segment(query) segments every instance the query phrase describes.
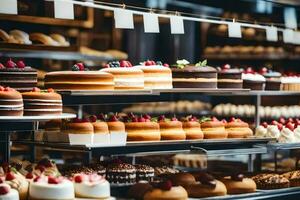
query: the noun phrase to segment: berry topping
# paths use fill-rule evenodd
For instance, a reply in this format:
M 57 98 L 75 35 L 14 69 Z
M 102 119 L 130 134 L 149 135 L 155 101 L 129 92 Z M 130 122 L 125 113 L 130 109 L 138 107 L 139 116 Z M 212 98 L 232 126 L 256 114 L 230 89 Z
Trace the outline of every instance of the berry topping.
M 248 67 L 245 72 L 249 74 L 254 74 L 254 70 L 250 67 Z
M 49 176 L 48 179 L 48 183 L 51 184 L 59 184 L 59 180 L 57 178 Z
M 32 91 L 35 92 L 40 92 L 42 90 L 38 89 L 40 88 L 34 87 Z
M 26 178 L 27 179 L 33 179 L 34 177 L 32 172 L 28 172 L 30 173 L 27 173 Z
M 130 118 L 132 118 L 136 116 L 132 113 L 129 113 L 128 116 Z
M 4 91 L 6 89 L 2 86 L 0 86 L 0 91 Z
M 171 118 L 171 121 L 177 121 L 179 120 L 175 117 Z
M 279 123 L 278 122 L 277 126 L 280 131 L 283 129 L 283 124 Z
M 4 186 L 0 186 L 0 195 L 4 195 L 9 193 L 9 188 L 8 187 L 3 185 Z
M 38 165 L 37 164 L 36 169 L 42 171 L 40 172 L 44 172 L 46 168 L 44 168 L 46 167 L 42 165 Z
M 149 66 L 153 65 L 153 62 L 149 60 L 148 60 L 145 62 L 144 63 L 145 66 Z
M 21 60 L 16 63 L 16 64 L 18 68 L 25 68 L 26 64 L 25 66 L 25 63 Z
M 75 123 L 80 123 L 81 121 L 81 119 L 77 118 L 72 119 L 72 122 Z
M 281 124 L 285 124 L 286 122 L 286 121 L 282 116 L 279 120 L 279 121 Z
M 33 179 L 34 182 L 38 182 L 40 179 L 40 177 L 38 176 Z
M 5 86 L 4 91 L 13 91 L 13 89 L 9 87 L 6 87 Z
M 264 74 L 268 72 L 268 69 L 266 67 L 262 67 L 264 68 L 260 69 L 259 73 L 262 74 Z
M 172 182 L 168 180 L 168 181 L 163 182 L 159 184 L 159 188 L 163 190 L 171 190 L 172 186 Z
M 83 177 L 81 175 L 77 175 L 74 177 L 74 181 L 77 183 L 79 183 L 83 182 Z
M 165 63 L 162 65 L 165 67 L 169 67 L 169 64 Z
M 73 65 L 72 70 L 73 71 L 85 71 L 85 67 L 83 63 L 75 63 L 77 64 Z
M 0 184 L 4 183 L 3 182 L 3 181 L 0 177 Z
M 293 123 L 289 122 L 286 124 L 286 128 L 291 129 L 289 130 L 294 131 L 295 128 Z
M 6 63 L 6 67 L 9 68 L 15 68 L 17 66 L 16 63 L 14 63 L 10 58 Z
M 294 123 L 294 122 L 293 118 L 288 118 L 287 122 L 289 122 Z
M 128 61 L 123 60 L 121 61 L 120 62 L 120 67 L 132 67 L 132 64 Z
M 47 91 L 49 93 L 54 93 L 55 92 L 53 88 L 48 88 Z
M 164 121 L 165 120 L 165 116 L 164 115 L 160 115 L 162 116 L 159 116 L 158 121 Z
M 97 120 L 97 119 L 96 115 L 93 115 L 89 117 L 90 122 L 96 122 Z
M 229 121 L 230 122 L 234 122 L 236 119 L 233 117 L 231 117 Z
M 274 120 L 270 123 L 273 125 L 277 125 L 278 123 L 278 122 Z
M 265 128 L 269 127 L 268 126 L 268 123 L 267 122 L 263 122 L 261 125 Z
M 146 119 L 142 117 L 139 117 L 138 120 L 138 122 L 146 122 Z
M 227 70 L 231 68 L 232 67 L 228 64 L 225 64 L 222 68 L 223 70 Z
M 132 122 L 139 122 L 138 116 L 137 118 L 136 116 L 132 118 Z
M 5 180 L 8 181 L 14 180 L 15 178 L 14 174 L 12 172 L 8 172 L 6 175 Z
M 211 120 L 214 122 L 218 122 L 219 121 L 216 117 L 212 117 Z
M 89 120 L 84 118 L 85 119 L 81 119 L 81 123 L 86 123 L 91 122 Z
M 102 121 L 106 121 L 105 115 L 101 113 L 101 114 L 98 115 L 97 118 L 98 119 Z
M 226 119 L 222 119 L 222 121 L 225 125 L 227 123 Z
M 1 62 L 0 65 L 0 69 L 4 69 L 5 67 Z
M 147 114 L 144 114 L 143 117 L 144 119 L 148 119 L 151 120 L 151 116 Z
M 109 122 L 117 122 L 118 120 L 118 119 L 116 115 L 114 115 L 109 118 Z

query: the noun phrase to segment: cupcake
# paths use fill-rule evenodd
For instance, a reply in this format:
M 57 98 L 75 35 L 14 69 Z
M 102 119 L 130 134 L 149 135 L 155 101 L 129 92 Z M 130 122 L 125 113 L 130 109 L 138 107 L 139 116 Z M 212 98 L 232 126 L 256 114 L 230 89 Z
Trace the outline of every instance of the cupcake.
M 266 79 L 266 83 L 265 90 L 280 90 L 281 88 L 281 73 L 270 70 L 269 70 L 265 67 L 260 70 L 260 74 L 264 76 Z

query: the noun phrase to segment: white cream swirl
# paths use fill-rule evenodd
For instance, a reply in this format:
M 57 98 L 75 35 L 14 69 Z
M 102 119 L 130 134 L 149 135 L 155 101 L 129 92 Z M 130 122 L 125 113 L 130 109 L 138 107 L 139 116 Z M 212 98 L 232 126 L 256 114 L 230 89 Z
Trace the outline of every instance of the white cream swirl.
M 294 134 L 296 142 L 300 142 L 300 126 L 298 127 L 294 130 Z
M 283 143 L 292 143 L 296 142 L 296 139 L 294 134 L 293 131 L 292 131 L 289 129 L 285 127 L 284 127 L 281 132 L 281 134 L 279 138 L 278 137 L 278 142 Z
M 280 132 L 277 126 L 278 125 L 269 125 L 267 128 L 266 138 L 267 137 L 268 137 L 277 138 L 275 139 L 279 138 L 280 134 Z
M 255 136 L 258 137 L 266 137 L 267 131 L 267 129 L 263 126 L 261 125 L 257 127 L 255 131 Z

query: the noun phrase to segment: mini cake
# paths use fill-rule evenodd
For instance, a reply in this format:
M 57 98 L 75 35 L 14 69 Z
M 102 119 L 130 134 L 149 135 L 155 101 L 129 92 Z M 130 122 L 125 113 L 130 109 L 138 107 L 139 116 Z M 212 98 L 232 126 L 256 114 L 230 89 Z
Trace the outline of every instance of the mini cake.
M 163 65 L 160 61 L 156 62 L 148 60 L 135 67 L 141 69 L 144 73 L 144 79 L 145 89 L 170 89 L 173 87 L 172 84 L 172 72 L 170 69 L 168 64 Z
M 57 90 L 114 90 L 114 79 L 112 75 L 108 73 L 96 71 L 86 71 L 86 69 L 82 63 L 77 63 L 72 67 L 72 71 L 60 71 L 47 73 L 45 76 L 45 88 L 53 88 Z
M 202 131 L 200 127 L 200 123 L 199 123 L 197 118 L 192 116 L 189 116 L 182 120 L 183 129 L 186 134 L 186 139 L 192 139 L 190 140 L 197 139 L 203 139 L 204 136 Z
M 234 175 L 225 177 L 221 180 L 225 185 L 227 189 L 227 193 L 230 194 L 238 194 L 251 193 L 256 192 L 256 184 L 253 180 L 249 178 L 245 178 L 243 174 L 236 174 Z
M 249 128 L 249 124 L 239 119 L 231 118 L 231 120 L 227 123 L 226 123 L 225 127 L 228 134 L 228 138 L 245 138 L 253 135 L 253 131 Z
M 218 120 L 217 118 L 213 117 L 211 118 L 206 118 L 201 120 L 201 128 L 204 134 L 204 138 L 207 139 L 226 139 L 228 136 L 228 134 L 225 128 L 225 127 L 224 123 Z
M 22 93 L 23 100 L 24 104 L 24 115 L 31 116 L 52 115 L 61 115 L 62 113 L 62 99 L 60 94 L 53 92 L 55 91 L 51 89 L 45 90 L 40 90 L 39 88 L 35 88 L 30 92 L 26 92 Z
M 23 114 L 23 103 L 22 96 L 20 93 L 13 89 L 8 87 L 4 87 L 0 86 L 0 116 L 22 116 Z
M 207 61 L 200 62 L 193 66 L 194 65 L 189 65 L 189 62 L 185 60 L 178 60 L 176 65 L 172 66 L 173 86 L 175 88 L 211 88 L 216 89 L 217 87 L 217 70 L 212 67 L 206 66 L 207 65 Z
M 147 115 L 144 115 L 139 117 L 135 116 L 131 116 L 125 123 L 125 127 L 127 134 L 127 141 L 157 141 L 161 139 L 160 128 L 159 124 L 156 122 L 151 121 L 151 116 Z
M 266 79 L 261 75 L 257 73 L 255 73 L 249 66 L 245 72 L 244 71 L 242 75 L 243 83 L 243 88 L 247 89 L 256 90 L 263 90 L 265 89 L 265 85 Z
M 225 65 L 221 68 L 223 69 L 218 70 L 218 88 L 243 88 L 242 72 L 238 69 L 231 69 L 230 65 L 228 64 Z
M 159 122 L 161 136 L 161 140 L 184 140 L 186 139 L 186 135 L 182 127 L 182 122 L 178 121 L 179 120 L 175 117 L 174 117 L 170 120 L 165 118 L 164 116 L 161 116 L 158 118 Z
M 109 117 L 107 121 L 108 126 L 110 134 L 111 133 L 124 133 L 125 131 L 125 124 L 121 121 L 119 119 L 116 115 L 113 115 Z
M 146 181 L 150 182 L 153 181 L 154 175 L 154 168 L 150 167 L 152 166 L 137 164 L 139 165 L 135 165 L 136 171 L 136 178 L 137 182 L 142 181 Z
M 97 122 L 97 116 L 94 115 L 89 117 L 89 121 L 91 122 L 93 126 L 94 134 L 109 134 L 109 129 L 107 123 L 103 121 L 99 121 L 99 119 Z
M 42 176 L 40 177 L 36 177 L 30 184 L 29 195 L 29 199 L 32 200 L 58 200 L 56 199 L 63 200 L 73 200 L 75 197 L 74 187 L 72 182 L 63 177 L 52 177 Z
M 20 199 L 21 200 L 27 200 L 28 194 L 28 188 L 29 184 L 27 180 L 26 180 L 24 176 L 17 172 L 15 173 L 9 170 L 9 171 L 5 173 L 5 178 L 4 180 L 6 184 L 10 185 L 10 187 L 18 191 Z
M 34 69 L 26 65 L 23 61 L 19 61 L 15 64 L 11 59 L 6 62 L 5 66 L 0 63 L 0 85 L 7 86 L 8 86 L 17 90 L 22 91 L 30 91 L 35 87 L 37 86 L 37 71 Z
M 280 136 L 278 138 L 278 142 L 283 143 L 292 143 L 297 142 L 295 137 L 294 130 L 295 128 L 293 123 L 290 122 L 286 124 L 283 128 L 280 133 Z
M 92 123 L 89 120 L 85 119 L 80 119 L 76 118 L 69 122 L 65 123 L 64 127 L 62 128 L 64 129 L 63 132 L 67 134 L 93 134 L 94 132 L 94 127 Z
M 90 175 L 82 174 L 78 174 L 73 177 L 75 193 L 75 196 L 79 198 L 103 199 L 107 199 L 110 198 L 110 186 L 109 182 L 105 180 L 105 178 L 96 174 L 88 174 Z
M 300 185 L 300 171 L 298 170 L 294 171 L 293 171 L 282 174 L 282 176 L 289 180 L 290 184 L 290 187 L 299 187 Z
M 14 189 L 11 188 L 10 185 L 3 183 L 1 179 L 0 180 L 0 200 L 19 200 L 19 196 L 18 192 Z
M 288 179 L 283 176 L 276 174 L 260 174 L 253 177 L 252 178 L 255 182 L 257 186 L 258 189 L 262 189 L 266 190 L 273 189 L 288 188 L 290 183 Z
M 108 64 L 104 66 L 107 68 L 101 69 L 101 72 L 111 73 L 114 77 L 115 85 L 115 89 L 118 90 L 131 90 L 133 89 L 140 90 L 144 89 L 144 73 L 141 69 L 134 67 L 132 67 L 131 63 L 128 61 L 114 61 L 116 62 L 111 62 Z
M 111 164 L 111 165 L 107 167 L 106 177 L 108 181 L 112 184 L 125 184 L 123 185 L 134 184 L 136 181 L 136 170 L 134 166 L 129 164 L 123 163 L 117 163 L 115 164 Z
M 266 83 L 265 90 L 280 90 L 281 88 L 281 73 L 270 70 L 269 70 L 265 67 L 260 70 L 260 74 L 262 74 L 266 79 Z
M 187 190 L 189 197 L 194 198 L 200 198 L 218 196 L 223 196 L 227 194 L 227 190 L 225 185 L 221 182 L 217 180 L 212 176 L 206 173 L 198 173 L 196 180 L 199 181 L 199 182 L 185 186 L 186 191 Z
M 282 90 L 289 91 L 300 91 L 300 78 L 297 76 L 293 74 L 289 75 L 286 75 L 281 78 L 282 82 Z

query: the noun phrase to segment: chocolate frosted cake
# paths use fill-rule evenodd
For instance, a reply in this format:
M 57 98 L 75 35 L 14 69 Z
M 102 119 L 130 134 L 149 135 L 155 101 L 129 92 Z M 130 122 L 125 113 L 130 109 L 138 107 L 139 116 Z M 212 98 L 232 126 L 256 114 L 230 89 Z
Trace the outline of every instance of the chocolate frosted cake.
M 290 182 L 290 187 L 299 187 L 300 185 L 300 170 L 295 170 L 297 171 L 293 171 L 282 174 L 283 177 L 287 178 Z
M 184 60 L 178 60 L 176 65 L 172 66 L 173 87 L 176 88 L 212 88 L 216 89 L 217 87 L 217 73 L 216 69 L 212 67 L 206 66 L 207 62 L 206 60 L 202 62 L 200 62 L 195 65 L 190 65 L 188 61 Z
M 102 176 L 105 177 L 106 171 L 106 170 L 102 165 L 98 164 L 91 164 L 93 165 L 85 166 L 70 166 L 62 170 L 63 175 L 69 177 L 73 177 L 74 175 L 82 173 L 87 174 L 97 174 Z
M 37 71 L 34 69 L 30 67 L 25 65 L 24 61 L 19 61 L 15 64 L 11 59 L 6 62 L 5 66 L 0 63 L 0 85 L 7 86 L 15 89 L 21 91 L 29 91 L 33 89 L 33 88 L 37 86 Z
M 136 169 L 136 178 L 137 182 L 143 180 L 143 181 L 147 181 L 149 182 L 153 181 L 154 175 L 154 168 L 150 167 L 152 166 L 144 165 L 135 165 Z
M 124 163 L 120 163 L 122 164 L 113 164 L 107 167 L 106 176 L 107 180 L 112 184 L 122 184 L 127 185 L 134 184 L 136 181 L 136 168 L 132 165 Z
M 231 69 L 230 65 L 227 64 L 223 66 L 222 69 L 218 70 L 218 88 L 241 88 L 243 87 L 242 72 L 238 69 Z
M 265 67 L 260 70 L 260 74 L 262 74 L 266 79 L 266 83 L 265 90 L 280 90 L 281 88 L 282 80 L 281 82 L 281 77 L 282 77 L 281 73 L 270 70 L 269 70 Z
M 264 190 L 272 189 L 276 189 L 285 188 L 289 187 L 290 183 L 288 179 L 283 176 L 276 174 L 260 174 L 253 177 L 252 178 L 255 182 L 257 186 L 258 189 L 266 189 Z

